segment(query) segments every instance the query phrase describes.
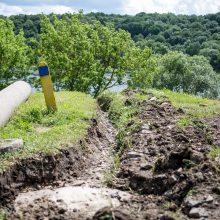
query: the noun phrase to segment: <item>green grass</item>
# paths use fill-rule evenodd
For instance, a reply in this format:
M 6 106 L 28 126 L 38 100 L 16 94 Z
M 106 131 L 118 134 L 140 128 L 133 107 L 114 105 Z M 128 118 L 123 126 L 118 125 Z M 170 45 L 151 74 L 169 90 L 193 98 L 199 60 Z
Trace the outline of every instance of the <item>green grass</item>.
M 220 114 L 220 101 L 218 100 L 213 100 L 204 98 L 197 96 L 191 95 L 184 93 L 179 93 L 173 92 L 169 90 L 157 90 L 151 89 L 146 91 L 153 93 L 155 96 L 160 97 L 167 97 L 176 108 L 182 108 L 188 114 L 195 117 L 212 117 L 216 115 Z
M 127 102 L 130 104 L 126 104 L 126 101 L 128 97 L 122 93 L 116 93 L 108 92 L 102 95 L 103 99 L 108 101 L 111 100 L 109 104 L 108 114 L 110 119 L 117 131 L 116 139 L 117 143 L 117 145 L 114 150 L 116 154 L 121 155 L 119 154 L 123 153 L 124 148 L 129 147 L 131 148 L 131 139 L 130 141 L 131 134 L 137 127 L 139 124 L 139 119 L 137 116 L 138 109 L 137 102 L 137 98 L 132 99 Z
M 6 212 L 2 210 L 0 210 L 0 220 L 6 220 L 7 219 Z
M 209 157 L 213 158 L 220 157 L 220 147 L 216 148 L 212 148 L 209 153 Z
M 193 125 L 193 122 L 191 118 L 190 117 L 182 116 L 180 117 L 179 118 L 177 122 L 177 126 L 181 128 L 187 127 L 188 126 Z
M 25 143 L 24 147 L 19 152 L 9 153 L 0 155 L 0 170 L 7 168 L 10 164 L 14 162 L 16 158 L 26 158 L 39 153 L 50 154 L 56 154 L 60 148 L 67 147 L 77 143 L 79 139 L 83 138 L 86 133 L 87 129 L 90 124 L 90 119 L 96 116 L 96 107 L 95 100 L 85 94 L 77 92 L 59 92 L 55 93 L 58 109 L 58 111 L 53 114 L 48 112 L 45 106 L 44 98 L 42 93 L 33 94 L 29 100 L 18 109 L 6 127 L 0 129 L 0 139 L 17 138 L 23 139 Z

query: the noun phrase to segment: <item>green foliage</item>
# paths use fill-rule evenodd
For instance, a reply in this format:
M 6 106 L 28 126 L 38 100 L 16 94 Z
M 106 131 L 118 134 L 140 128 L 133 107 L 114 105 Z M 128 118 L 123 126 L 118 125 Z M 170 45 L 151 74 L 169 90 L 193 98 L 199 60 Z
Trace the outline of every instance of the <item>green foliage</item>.
M 159 88 L 164 88 L 179 92 L 184 92 L 203 96 L 212 98 L 216 98 L 219 92 L 218 87 L 219 77 L 217 77 L 208 61 L 202 56 L 195 56 L 191 57 L 182 53 L 174 52 L 170 52 L 162 57 L 159 61 L 159 74 L 155 77 L 154 82 L 154 87 Z
M 28 51 L 28 47 L 26 46 L 24 36 L 23 38 L 23 33 L 21 32 L 17 35 L 14 34 L 13 29 L 13 24 L 10 20 L 6 19 L 5 20 L 1 19 L 0 20 L 0 89 L 4 88 L 6 86 L 12 82 L 18 79 L 26 77 L 27 71 L 28 58 L 27 55 Z
M 45 108 L 45 101 L 42 93 L 37 93 L 32 95 L 28 102 L 21 106 L 16 112 L 6 127 L 0 129 L 0 139 L 15 138 L 22 138 L 26 145 L 18 152 L 0 155 L 0 170 L 5 168 L 17 158 L 26 158 L 35 154 L 41 153 L 48 154 L 54 154 L 61 148 L 67 147 L 77 143 L 79 139 L 83 138 L 86 133 L 92 117 L 96 117 L 96 111 L 95 100 L 84 94 L 77 92 L 59 92 L 55 94 L 58 107 L 58 111 L 53 114 L 48 112 Z
M 219 157 L 220 155 L 220 147 L 216 147 L 218 148 L 212 148 L 209 152 L 209 157 L 214 158 Z
M 94 94 L 96 96 L 105 90 L 116 84 L 120 84 L 125 76 L 128 69 L 130 58 L 130 52 L 133 46 L 133 43 L 128 33 L 122 30 L 116 31 L 110 26 L 104 26 L 97 22 L 90 24 L 81 22 L 80 19 L 82 15 L 80 14 L 75 14 L 70 17 L 65 17 L 59 20 L 57 17 L 54 17 L 52 22 L 45 16 L 42 23 L 42 30 L 40 43 L 42 58 L 48 61 L 54 79 L 62 89 L 75 90 Z
M 81 20 L 91 23 L 98 20 L 102 25 L 113 24 L 116 29 L 122 29 L 129 32 L 136 43 L 143 48 L 147 46 L 157 53 L 164 54 L 171 50 L 181 51 L 190 55 L 202 55 L 206 54 L 206 56 L 215 70 L 220 71 L 220 66 L 218 61 L 220 56 L 219 57 L 220 48 L 213 48 L 213 41 L 215 45 L 220 45 L 220 39 L 219 35 L 220 31 L 220 20 L 219 22 L 220 13 L 206 15 L 202 16 L 188 15 L 176 15 L 171 13 L 161 14 L 156 13 L 152 14 L 140 13 L 134 16 L 126 15 L 119 15 L 99 13 L 88 13 Z M 14 30 L 17 35 L 23 29 L 26 38 L 33 38 L 38 39 L 40 32 L 40 23 L 43 16 L 40 14 L 38 15 L 21 15 L 11 16 L 10 19 L 14 22 L 15 26 Z M 60 20 L 64 17 L 70 18 L 72 14 L 66 14 L 62 15 L 56 15 Z M 51 21 L 54 14 L 51 14 L 47 16 Z M 210 52 L 203 52 L 207 50 Z
M 5 211 L 4 210 L 0 210 L 0 220 L 6 220 L 7 219 L 7 215 Z
M 192 119 L 189 117 L 184 116 L 179 118 L 178 117 L 177 126 L 179 126 L 180 128 L 184 128 L 193 124 Z
M 131 71 L 129 75 L 128 86 L 131 88 L 144 88 L 151 87 L 152 85 L 153 80 L 156 73 L 157 69 L 156 59 L 152 56 L 152 52 L 150 48 L 145 48 L 142 50 L 138 48 L 134 48 L 131 53 L 131 59 L 129 63 L 130 63 L 131 67 Z
M 51 15 L 18 15 L 10 17 L 14 25 L 6 18 L 1 19 L 0 44 L 4 45 L 0 51 L 1 58 L 0 73 L 1 78 L 0 89 L 16 79 L 24 78 L 29 67 L 28 63 L 36 66 L 40 58 L 48 62 L 57 90 L 75 90 L 89 93 L 96 97 L 101 93 L 115 85 L 123 84 L 128 79 L 129 88 L 147 88 L 151 87 L 162 88 L 167 88 L 174 91 L 180 91 L 207 97 L 215 98 L 219 96 L 219 75 L 215 73 L 209 64 L 209 62 L 215 70 L 220 71 L 220 42 L 219 13 L 205 16 L 190 16 L 169 14 L 152 14 L 140 13 L 134 16 L 123 15 L 107 15 L 103 13 L 92 13 L 84 15 L 80 13 L 76 14 Z M 40 83 L 36 80 L 31 84 L 35 85 Z M 153 53 L 160 54 L 164 56 L 153 55 Z M 29 76 L 28 81 L 34 81 Z M 22 34 L 23 29 L 26 43 Z M 188 56 L 182 53 L 186 53 L 194 57 Z M 179 52 L 168 52 L 174 50 Z M 132 36 L 135 42 L 131 40 Z

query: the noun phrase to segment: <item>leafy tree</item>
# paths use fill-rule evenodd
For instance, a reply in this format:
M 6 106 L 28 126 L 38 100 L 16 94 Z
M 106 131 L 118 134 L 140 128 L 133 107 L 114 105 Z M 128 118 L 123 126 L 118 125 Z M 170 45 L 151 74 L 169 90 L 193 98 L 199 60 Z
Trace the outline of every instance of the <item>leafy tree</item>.
M 23 36 L 23 33 L 21 32 L 17 35 L 14 34 L 13 29 L 13 24 L 10 20 L 6 19 L 0 19 L 0 80 L 0 89 L 4 88 L 6 86 L 11 82 L 25 77 L 27 73 L 28 57 L 26 56 L 28 52 L 28 48 L 25 43 L 25 40 Z
M 139 48 L 133 48 L 131 52 L 130 61 L 130 65 L 131 71 L 130 69 L 129 75 L 128 86 L 134 89 L 135 88 L 147 88 L 152 87 L 152 83 L 155 75 L 157 71 L 157 65 L 156 60 L 152 53 L 151 49 L 150 49 L 146 47 L 142 50 Z
M 121 15 L 98 13 L 93 13 L 86 14 L 86 15 L 79 19 L 84 23 L 87 22 L 92 24 L 97 21 L 106 26 L 112 24 L 117 30 L 122 29 L 129 32 L 136 43 L 141 43 L 141 47 L 148 46 L 147 41 L 152 40 L 155 42 L 149 46 L 157 53 L 166 53 L 168 48 L 174 51 L 181 51 L 190 55 L 195 55 L 202 54 L 199 52 L 205 48 L 219 50 L 219 49 L 213 47 L 211 41 L 216 41 L 217 45 L 220 45 L 220 40 L 218 35 L 220 34 L 220 13 L 204 15 L 205 16 L 187 15 L 176 15 L 171 13 L 161 14 L 156 13 L 152 14 L 140 13 L 134 16 L 126 15 Z M 38 41 L 40 30 L 40 22 L 43 16 L 41 15 L 16 15 L 9 18 L 14 22 L 15 26 L 14 30 L 17 35 L 22 30 L 24 31 L 24 35 L 27 39 L 32 38 L 36 38 Z M 211 64 L 216 71 L 220 71 L 220 67 L 216 64 L 217 60 L 210 52 L 210 56 L 206 54 Z M 72 14 L 65 14 L 63 15 L 56 15 L 59 20 L 65 17 L 71 18 Z M 47 16 L 52 22 L 54 14 L 51 14 Z M 197 47 L 198 43 L 199 43 L 201 47 Z
M 210 63 L 214 68 L 217 72 L 218 71 L 220 70 L 220 50 L 216 49 L 209 48 L 205 48 L 201 50 L 200 51 L 200 55 L 202 55 L 207 58 L 210 62 Z
M 124 31 L 116 31 L 111 27 L 106 27 L 97 22 L 93 24 L 81 23 L 80 20 L 81 14 L 74 14 L 69 21 L 68 17 L 60 20 L 54 17 L 52 23 L 46 16 L 44 19 L 42 25 L 41 42 L 40 40 L 42 58 L 48 62 L 54 79 L 63 89 L 83 91 L 83 92 L 92 93 L 96 96 L 101 92 L 113 86 L 113 84 L 120 84 L 127 71 L 129 52 L 133 45 L 130 35 Z
M 165 88 L 176 91 L 180 91 L 195 94 L 213 98 L 218 96 L 218 78 L 206 58 L 202 56 L 195 56 L 191 57 L 182 53 L 174 52 L 170 52 L 162 57 L 159 61 L 159 71 L 158 75 L 154 79 L 154 86 L 158 88 Z

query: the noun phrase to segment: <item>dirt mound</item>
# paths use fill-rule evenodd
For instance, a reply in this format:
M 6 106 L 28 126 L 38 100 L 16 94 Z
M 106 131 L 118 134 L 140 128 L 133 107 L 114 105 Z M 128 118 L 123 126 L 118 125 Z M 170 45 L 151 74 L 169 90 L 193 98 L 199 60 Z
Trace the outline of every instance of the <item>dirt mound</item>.
M 175 109 L 167 99 L 159 100 L 151 94 L 150 97 L 142 101 L 136 100 L 135 103 L 138 103 L 138 112 L 136 116 L 139 118 L 139 126 L 133 133 L 129 133 L 132 145 L 125 150 L 122 155 L 120 168 L 113 186 L 125 190 L 132 190 L 143 196 L 144 200 L 141 204 L 141 213 L 149 212 L 146 216 L 147 219 L 159 219 L 159 212 L 162 211 L 164 217 L 164 211 L 171 211 L 180 215 L 185 215 L 185 217 L 199 218 L 220 219 L 219 200 L 218 190 L 213 190 L 219 183 L 219 177 L 220 163 L 208 157 L 209 150 L 213 147 L 214 139 L 217 144 L 219 140 L 216 134 L 219 134 L 218 127 L 205 124 L 209 120 L 195 120 L 194 125 L 183 128 L 177 126 L 177 120 L 184 112 L 180 109 Z M 128 103 L 134 103 L 134 93 L 129 93 L 125 105 Z M 196 205 L 190 205 L 185 201 L 190 198 L 197 201 L 197 197 L 199 198 Z M 153 203 L 155 215 L 153 214 L 151 209 L 147 208 L 149 203 Z M 171 219 L 172 214 L 168 217 L 164 219 Z

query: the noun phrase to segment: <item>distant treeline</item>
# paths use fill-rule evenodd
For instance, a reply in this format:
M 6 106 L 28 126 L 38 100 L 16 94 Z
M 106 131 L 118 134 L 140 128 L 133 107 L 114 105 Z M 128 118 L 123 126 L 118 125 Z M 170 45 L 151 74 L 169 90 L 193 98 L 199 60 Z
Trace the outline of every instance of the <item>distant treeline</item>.
M 137 45 L 143 48 L 145 46 L 152 48 L 155 53 L 165 54 L 169 51 L 179 51 L 191 55 L 204 55 L 210 62 L 215 71 L 220 72 L 220 12 L 216 14 L 210 14 L 203 16 L 189 15 L 191 16 L 183 15 L 175 15 L 171 13 L 165 14 L 160 14 L 156 13 L 152 14 L 140 13 L 134 16 L 126 15 L 118 15 L 112 14 L 108 15 L 103 13 L 90 13 L 85 15 L 83 19 L 89 22 L 96 20 L 100 21 L 104 25 L 112 23 L 116 29 L 122 29 L 128 31 Z M 23 29 L 25 38 L 34 38 L 38 39 L 40 31 L 40 23 L 43 15 L 39 14 L 40 15 L 21 15 L 11 16 L 10 18 L 14 23 L 15 27 L 14 30 L 16 34 Z M 59 19 L 68 14 L 64 15 L 57 15 Z M 47 15 L 52 19 L 53 15 Z
M 189 93 L 211 98 L 220 98 L 220 13 L 206 16 L 188 16 L 169 14 L 150 14 L 140 13 L 135 16 L 123 15 L 108 15 L 101 13 L 90 13 L 85 15 L 81 13 L 57 15 L 53 14 L 47 15 L 18 15 L 7 18 L 2 16 L 0 22 L 0 89 L 19 79 L 28 80 L 35 88 L 39 84 L 38 79 L 30 76 L 40 61 L 48 62 L 57 89 L 82 91 L 97 96 L 113 86 L 122 84 L 126 82 L 129 88 L 136 89 L 157 88 Z

